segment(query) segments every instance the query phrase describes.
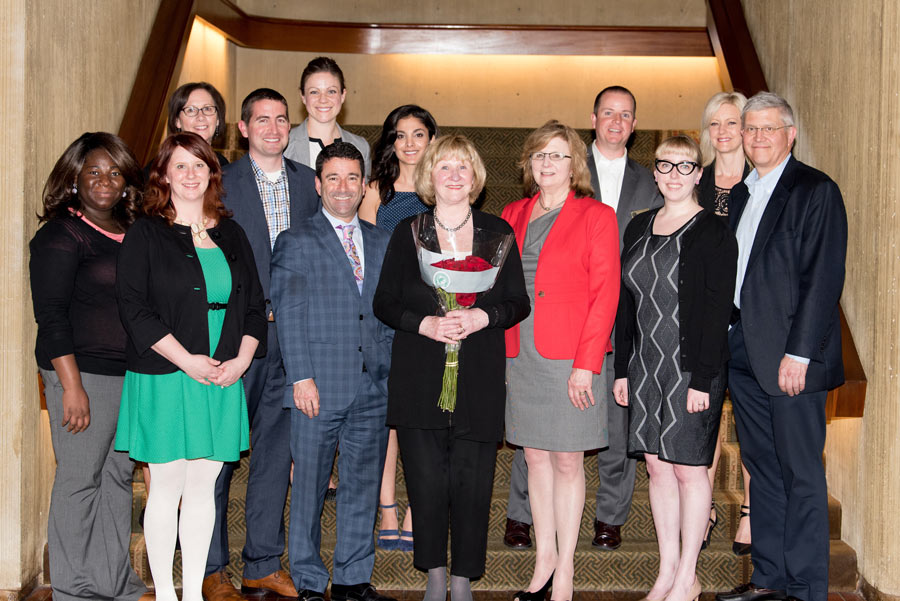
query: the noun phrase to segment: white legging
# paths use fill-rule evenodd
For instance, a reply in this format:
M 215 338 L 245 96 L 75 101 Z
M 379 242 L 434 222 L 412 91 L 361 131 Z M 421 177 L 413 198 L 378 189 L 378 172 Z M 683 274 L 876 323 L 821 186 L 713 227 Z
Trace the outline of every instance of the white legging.
M 201 589 L 215 517 L 214 488 L 223 463 L 204 459 L 185 460 L 181 459 L 166 463 L 150 463 L 151 484 L 145 510 L 144 531 L 148 559 L 153 578 L 157 601 L 177 601 L 173 580 L 173 563 L 177 532 L 181 547 L 183 571 L 183 601 L 202 601 Z M 181 504 L 181 514 L 180 525 L 178 518 L 179 500 Z

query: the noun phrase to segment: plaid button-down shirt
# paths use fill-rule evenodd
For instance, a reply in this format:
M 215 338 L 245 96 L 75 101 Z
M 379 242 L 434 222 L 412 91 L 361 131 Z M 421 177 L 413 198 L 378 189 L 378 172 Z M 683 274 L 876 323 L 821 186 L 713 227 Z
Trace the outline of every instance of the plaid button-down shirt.
M 290 209 L 288 181 L 283 160 L 280 175 L 276 181 L 272 182 L 251 156 L 250 161 L 255 177 L 267 222 L 270 238 L 270 246 L 274 249 L 275 240 L 280 233 L 290 227 Z

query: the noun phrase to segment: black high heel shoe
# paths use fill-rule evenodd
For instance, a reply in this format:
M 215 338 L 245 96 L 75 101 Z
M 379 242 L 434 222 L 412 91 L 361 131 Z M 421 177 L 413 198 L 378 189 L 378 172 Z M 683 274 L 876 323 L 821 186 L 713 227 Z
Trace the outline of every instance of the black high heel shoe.
M 542 588 L 535 592 L 521 591 L 514 592 L 513 601 L 545 601 L 547 594 L 551 588 L 554 572 L 550 576 L 548 580 Z
M 706 549 L 710 545 L 712 533 L 716 526 L 718 522 L 718 516 L 716 511 L 716 517 L 714 520 L 711 516 L 709 519 L 709 525 L 706 534 L 705 538 L 701 545 L 701 550 Z M 711 513 L 716 510 L 714 501 L 713 499 L 711 506 Z
M 738 556 L 742 556 L 750 554 L 751 550 L 751 544 L 742 542 L 734 541 L 732 547 L 733 553 Z M 750 507 L 747 505 L 741 505 L 740 515 L 739 519 L 748 518 L 750 517 Z

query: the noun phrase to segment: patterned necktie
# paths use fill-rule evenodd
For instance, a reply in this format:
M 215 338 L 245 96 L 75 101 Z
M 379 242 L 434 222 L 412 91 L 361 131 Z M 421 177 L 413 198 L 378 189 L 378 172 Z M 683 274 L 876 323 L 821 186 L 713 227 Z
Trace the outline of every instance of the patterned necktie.
M 356 246 L 352 236 L 356 226 L 352 225 L 341 225 L 337 227 L 342 230 L 343 234 L 342 243 L 346 254 L 351 264 L 358 287 L 361 293 L 363 282 L 363 271 Z

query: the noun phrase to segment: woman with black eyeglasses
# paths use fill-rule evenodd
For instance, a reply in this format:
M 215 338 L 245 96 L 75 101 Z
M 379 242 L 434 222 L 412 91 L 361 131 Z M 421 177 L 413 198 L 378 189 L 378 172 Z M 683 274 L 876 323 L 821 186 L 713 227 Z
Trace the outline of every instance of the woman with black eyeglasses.
M 197 134 L 212 146 L 224 131 L 224 121 L 226 113 L 226 107 L 223 97 L 215 87 L 206 82 L 191 82 L 183 85 L 176 89 L 169 101 L 167 126 L 169 135 L 183 131 Z M 230 162 L 219 152 L 215 152 L 216 156 L 222 168 Z
M 696 188 L 702 173 L 700 148 L 686 135 L 668 138 L 657 148 L 654 175 L 665 205 L 634 217 L 625 231 L 622 260 L 622 285 L 616 321 L 616 354 L 614 396 L 617 404 L 630 407 L 628 453 L 645 457 L 650 484 L 649 493 L 660 553 L 659 576 L 643 601 L 690 601 L 700 597 L 700 585 L 694 574 L 709 515 L 711 489 L 706 470 L 713 458 L 724 394 L 724 370 L 728 356 L 727 333 L 732 307 L 737 259 L 737 243 L 730 229 L 719 217 L 699 205 Z

